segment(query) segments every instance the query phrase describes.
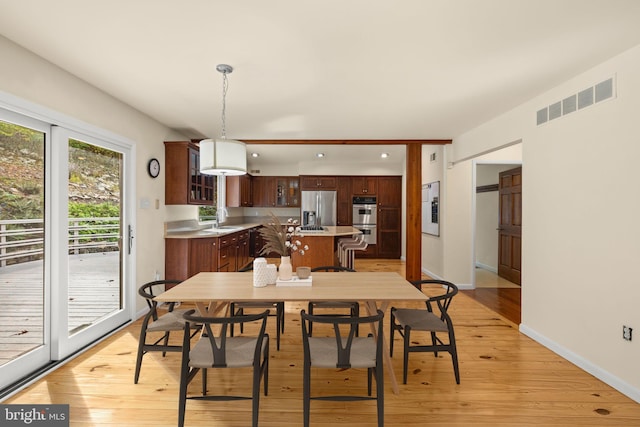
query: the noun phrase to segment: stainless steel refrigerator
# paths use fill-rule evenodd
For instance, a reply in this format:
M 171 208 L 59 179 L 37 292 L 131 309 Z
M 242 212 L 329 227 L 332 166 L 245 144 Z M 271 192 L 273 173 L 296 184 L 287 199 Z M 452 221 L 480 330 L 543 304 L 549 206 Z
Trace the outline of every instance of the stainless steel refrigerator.
M 302 191 L 301 204 L 301 221 L 303 226 L 311 225 L 326 226 L 335 226 L 337 223 L 337 191 Z

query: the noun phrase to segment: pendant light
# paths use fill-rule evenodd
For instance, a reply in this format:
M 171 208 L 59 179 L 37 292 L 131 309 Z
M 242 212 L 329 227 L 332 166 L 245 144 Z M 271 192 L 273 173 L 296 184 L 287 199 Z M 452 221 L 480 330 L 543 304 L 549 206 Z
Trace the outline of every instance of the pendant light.
M 200 141 L 200 173 L 207 175 L 242 175 L 246 174 L 247 167 L 246 152 L 246 145 L 241 141 L 226 139 L 226 95 L 228 87 L 227 75 L 234 70 L 231 66 L 224 64 L 219 64 L 215 69 L 223 74 L 222 111 L 222 130 L 220 139 L 207 139 Z

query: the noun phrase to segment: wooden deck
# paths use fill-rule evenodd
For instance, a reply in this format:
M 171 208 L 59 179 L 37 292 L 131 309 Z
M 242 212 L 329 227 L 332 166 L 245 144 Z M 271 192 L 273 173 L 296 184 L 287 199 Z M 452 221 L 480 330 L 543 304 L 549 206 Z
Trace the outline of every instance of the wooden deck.
M 0 365 L 40 345 L 43 340 L 43 272 L 42 261 L 35 261 L 0 268 L 0 299 L 3 303 L 3 309 L 0 313 Z M 118 262 L 118 252 L 81 255 L 73 255 L 69 257 L 70 266 L 69 289 L 69 331 L 72 333 L 81 329 L 120 307 L 120 281 L 117 276 Z

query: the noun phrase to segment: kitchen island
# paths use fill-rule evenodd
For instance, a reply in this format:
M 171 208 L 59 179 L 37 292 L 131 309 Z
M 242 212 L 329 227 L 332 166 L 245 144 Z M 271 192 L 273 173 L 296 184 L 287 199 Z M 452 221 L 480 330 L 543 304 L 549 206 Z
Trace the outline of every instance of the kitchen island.
M 322 231 L 301 231 L 302 236 L 296 236 L 294 240 L 300 240 L 303 246 L 306 245 L 310 248 L 305 251 L 304 256 L 297 253 L 292 254 L 291 259 L 294 271 L 296 267 L 301 266 L 317 267 L 335 265 L 339 264 L 336 254 L 337 244 L 340 238 L 351 237 L 355 235 L 361 234 L 361 231 L 351 226 L 324 226 Z

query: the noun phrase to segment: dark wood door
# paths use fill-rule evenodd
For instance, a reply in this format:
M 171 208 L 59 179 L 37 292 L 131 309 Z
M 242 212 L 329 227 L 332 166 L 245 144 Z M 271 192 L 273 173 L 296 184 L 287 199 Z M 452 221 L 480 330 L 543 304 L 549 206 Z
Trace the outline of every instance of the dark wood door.
M 521 284 L 521 238 L 522 216 L 522 167 L 520 167 L 499 173 L 499 209 L 500 213 L 499 222 L 499 234 L 498 275 L 510 281 L 519 285 Z

